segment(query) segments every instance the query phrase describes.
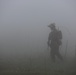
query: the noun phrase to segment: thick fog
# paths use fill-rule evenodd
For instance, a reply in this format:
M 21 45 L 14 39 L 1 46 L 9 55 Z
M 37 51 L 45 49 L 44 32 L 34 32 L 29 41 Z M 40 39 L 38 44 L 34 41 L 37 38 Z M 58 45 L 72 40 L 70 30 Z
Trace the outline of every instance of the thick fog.
M 47 45 L 48 37 L 50 30 L 47 26 L 51 23 L 55 22 L 56 24 L 57 30 L 58 28 L 62 31 L 63 35 L 63 43 L 61 47 L 61 51 L 60 51 L 64 56 L 65 52 L 66 45 L 67 39 L 68 41 L 67 55 L 72 56 L 76 55 L 75 54 L 75 50 L 76 36 L 76 5 L 76 1 L 74 0 L 0 0 L 0 55 L 2 55 L 2 57 L 9 55 L 16 56 L 18 55 L 23 56 L 21 55 L 28 56 L 40 55 L 49 55 L 49 50 L 47 50 Z

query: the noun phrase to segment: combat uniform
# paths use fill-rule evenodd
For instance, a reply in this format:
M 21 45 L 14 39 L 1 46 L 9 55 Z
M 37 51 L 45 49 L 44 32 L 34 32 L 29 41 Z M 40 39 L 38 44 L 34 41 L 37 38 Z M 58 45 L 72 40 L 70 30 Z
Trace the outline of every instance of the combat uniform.
M 49 40 L 48 45 L 49 45 L 51 49 L 51 53 L 50 51 L 51 55 L 51 57 L 54 62 L 55 62 L 55 56 L 56 56 L 61 60 L 63 60 L 63 58 L 60 53 L 59 51 L 59 47 L 62 43 L 61 44 L 62 35 L 61 31 L 59 31 L 56 29 L 54 29 L 54 30 L 50 32 L 48 39 Z

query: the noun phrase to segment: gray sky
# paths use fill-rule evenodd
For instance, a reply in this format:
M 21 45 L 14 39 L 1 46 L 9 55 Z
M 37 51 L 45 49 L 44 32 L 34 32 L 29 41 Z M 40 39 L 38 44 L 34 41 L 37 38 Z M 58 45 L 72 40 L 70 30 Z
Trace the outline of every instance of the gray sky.
M 76 33 L 75 34 L 76 30 L 76 1 L 74 0 L 1 0 L 0 3 L 0 11 L 1 9 L 0 16 L 0 35 L 1 39 L 0 39 L 2 43 L 4 40 L 4 44 L 6 41 L 6 43 L 9 47 L 10 42 L 11 43 L 15 43 L 17 46 L 17 42 L 19 44 L 18 45 L 21 44 L 29 48 L 26 51 L 30 49 L 30 51 L 37 51 L 36 48 L 43 49 L 45 49 L 46 44 L 48 35 L 50 30 L 47 26 L 49 24 L 53 22 L 55 22 L 58 28 L 59 25 L 60 30 L 61 28 L 65 36 L 64 37 L 66 41 L 68 39 L 67 36 L 71 38 L 69 39 L 72 44 L 75 43 Z M 70 35 L 67 31 L 69 30 L 71 33 Z M 9 44 L 7 44 L 8 41 Z

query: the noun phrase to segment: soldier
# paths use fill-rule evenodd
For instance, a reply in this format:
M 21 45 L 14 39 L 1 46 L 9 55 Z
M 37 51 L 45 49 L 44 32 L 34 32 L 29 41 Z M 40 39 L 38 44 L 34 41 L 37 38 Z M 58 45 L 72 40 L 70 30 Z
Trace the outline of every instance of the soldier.
M 62 35 L 61 31 L 57 30 L 55 26 L 55 23 L 53 23 L 48 26 L 51 30 L 51 31 L 48 38 L 48 42 L 47 43 L 49 47 L 50 45 L 51 51 L 51 57 L 53 62 L 55 62 L 55 56 L 56 56 L 61 60 L 63 60 L 63 58 L 60 53 L 59 50 L 59 46 L 63 43 L 61 42 L 62 36 Z

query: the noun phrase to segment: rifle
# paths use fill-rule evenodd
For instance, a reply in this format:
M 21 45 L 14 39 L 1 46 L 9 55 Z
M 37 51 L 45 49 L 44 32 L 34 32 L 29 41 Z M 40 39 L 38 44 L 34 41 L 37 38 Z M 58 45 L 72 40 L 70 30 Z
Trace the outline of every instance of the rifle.
M 68 39 L 66 43 L 65 55 L 65 60 L 66 58 L 67 51 L 68 45 Z

